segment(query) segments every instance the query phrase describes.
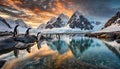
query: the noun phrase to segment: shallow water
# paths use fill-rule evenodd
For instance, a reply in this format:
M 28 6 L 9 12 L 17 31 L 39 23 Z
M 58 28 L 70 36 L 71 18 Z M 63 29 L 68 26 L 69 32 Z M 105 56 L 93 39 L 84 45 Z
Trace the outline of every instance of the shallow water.
M 85 37 L 75 36 L 63 35 L 65 36 L 61 36 L 61 39 L 57 39 L 57 38 L 53 40 L 45 40 L 41 41 L 41 48 L 38 50 L 36 45 L 32 47 L 31 52 L 32 53 L 27 53 L 27 51 L 25 50 L 20 51 L 19 56 L 20 57 L 16 58 L 15 59 L 13 51 L 9 53 L 5 54 L 1 54 L 0 56 L 0 60 L 7 60 L 6 64 L 2 67 L 5 69 L 76 69 L 86 69 L 91 68 L 95 69 L 102 68 L 115 69 L 119 69 L 120 65 L 120 50 L 116 49 L 115 46 L 113 46 L 103 43 L 102 40 L 101 40 L 94 38 L 89 38 Z M 120 47 L 116 47 L 119 48 L 120 48 Z

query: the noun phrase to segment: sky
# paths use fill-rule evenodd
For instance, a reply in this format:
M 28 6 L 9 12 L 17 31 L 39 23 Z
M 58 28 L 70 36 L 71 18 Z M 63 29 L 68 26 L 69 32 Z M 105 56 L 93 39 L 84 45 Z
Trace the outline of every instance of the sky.
M 37 27 L 41 24 L 45 23 L 51 19 L 52 17 L 56 17 L 62 13 L 67 15 L 67 16 L 71 17 L 74 12 L 78 10 L 84 15 L 85 15 L 85 17 L 89 18 L 89 19 L 98 21 L 105 22 L 117 13 L 117 11 L 120 11 L 120 0 L 0 0 L 0 16 L 8 18 L 20 18 L 22 19 L 27 23 L 33 26 L 33 27 Z

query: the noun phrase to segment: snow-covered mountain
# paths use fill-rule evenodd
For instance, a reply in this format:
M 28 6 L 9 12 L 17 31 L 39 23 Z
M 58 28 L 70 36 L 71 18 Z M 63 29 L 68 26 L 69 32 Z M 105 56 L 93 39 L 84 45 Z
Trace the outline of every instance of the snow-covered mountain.
M 116 23 L 115 24 L 111 24 L 111 25 L 97 32 L 109 32 L 120 31 L 120 24 Z M 120 22 L 119 21 L 119 23 L 120 23 Z
M 46 28 L 51 28 L 49 29 L 54 28 L 59 28 L 67 26 L 67 25 L 69 18 L 68 16 L 64 14 L 60 14 L 56 19 L 55 17 L 51 19 L 51 20 L 47 22 Z
M 107 32 L 120 31 L 120 12 L 116 12 L 118 13 L 109 20 L 108 21 L 105 25 L 103 29 L 100 31 L 98 32 Z
M 17 24 L 18 25 L 21 27 L 26 28 L 30 27 L 21 19 L 14 20 L 10 19 L 5 19 L 5 20 L 10 26 L 10 27 L 14 28 Z
M 120 11 L 116 13 L 115 16 L 114 16 L 110 19 L 108 20 L 104 27 L 104 28 L 108 28 L 107 27 L 118 22 L 120 24 L 120 22 L 117 21 L 119 21 L 120 15 Z
M 15 19 L 16 24 L 20 25 L 22 27 L 27 28 L 31 26 L 29 26 L 21 19 L 17 19 L 16 21 Z
M 26 23 L 25 24 L 23 20 L 19 19 L 17 20 L 7 19 L 0 17 L 0 31 L 4 32 L 5 31 L 13 31 L 14 27 L 17 25 L 19 25 L 20 28 L 29 28 L 29 27 Z
M 44 29 L 45 29 L 46 25 L 47 24 L 42 24 L 36 29 L 41 29 L 39 30 Z
M 68 23 L 71 29 L 72 28 L 78 28 L 82 30 L 89 30 L 93 29 L 94 25 L 93 27 L 92 24 L 89 22 L 91 21 L 87 21 L 89 20 L 83 16 L 80 12 L 81 11 L 76 11 L 72 16 L 68 22 Z
M 91 30 L 96 31 L 102 30 L 100 29 L 103 28 L 104 25 L 105 24 L 98 21 L 92 21 L 90 22 L 93 27 L 94 28 Z
M 11 27 L 5 20 L 4 18 L 0 17 L 0 31 L 10 31 Z
M 51 20 L 47 22 L 46 26 L 45 27 L 47 30 L 49 28 L 50 29 L 54 28 L 53 23 L 54 23 L 58 20 L 56 19 L 58 18 L 54 17 L 52 18 L 51 19 Z
M 90 21 L 86 18 L 78 11 L 77 10 L 69 20 L 69 17 L 63 14 L 61 14 L 57 17 L 58 18 L 54 17 L 49 21 L 45 24 L 41 24 L 38 28 L 39 29 L 51 29 L 56 28 L 54 29 L 61 28 L 63 28 L 65 30 L 71 29 L 69 30 L 73 29 L 82 30 L 86 31 L 85 30 L 97 31 L 100 30 L 103 26 L 101 22 L 95 21 Z M 63 29 L 59 29 L 61 30 Z

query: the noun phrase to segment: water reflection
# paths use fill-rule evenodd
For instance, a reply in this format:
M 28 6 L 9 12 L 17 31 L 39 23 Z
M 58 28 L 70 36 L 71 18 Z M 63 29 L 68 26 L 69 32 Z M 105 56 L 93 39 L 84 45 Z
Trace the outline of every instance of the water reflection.
M 70 42 L 70 46 L 71 50 L 76 58 L 79 58 L 80 61 L 88 63 L 99 66 L 103 66 L 108 67 L 118 68 L 120 65 L 120 60 L 118 56 L 120 56 L 120 54 L 117 53 L 119 52 L 114 51 L 116 50 L 111 48 L 110 50 L 110 46 L 105 44 L 101 41 L 97 39 L 93 38 L 80 38 L 78 39 L 74 39 Z
M 89 48 L 93 42 L 93 40 L 91 39 L 81 37 L 80 39 L 72 39 L 70 42 L 69 46 L 72 52 L 75 56 L 75 57 L 79 58 L 81 54 Z
M 49 45 L 52 50 L 57 50 L 59 54 L 63 54 L 67 52 L 69 50 L 68 45 L 64 40 L 54 40 L 56 41 L 48 42 L 47 41 L 48 47 Z
M 110 41 L 106 42 L 108 41 L 104 42 L 109 49 L 117 56 L 119 57 L 120 60 L 120 43 L 115 42 L 117 41 L 108 42 Z M 111 43 L 112 43 L 112 44 L 111 45 Z M 114 45 L 113 46 L 113 44 L 114 44 Z
M 48 47 L 49 45 L 52 50 L 56 50 L 59 52 L 57 53 L 63 54 L 69 51 L 70 50 L 75 57 L 80 61 L 94 65 L 99 66 L 108 67 L 113 68 L 111 67 L 116 68 L 118 68 L 120 65 L 120 60 L 119 58 L 120 54 L 118 54 L 118 53 L 115 49 L 111 48 L 111 46 L 104 43 L 100 40 L 94 38 L 80 37 L 75 38 L 77 37 L 73 38 L 69 43 L 69 44 L 66 43 L 68 42 L 63 40 L 59 40 L 48 42 L 47 41 Z
M 39 49 L 40 48 L 39 52 L 35 53 L 32 53 L 33 56 L 31 57 L 27 56 L 29 57 L 29 60 L 33 59 L 35 60 L 29 61 L 24 63 L 24 65 L 23 69 L 39 69 L 39 68 L 43 69 L 47 68 L 47 69 L 51 68 L 54 69 L 56 68 L 63 69 L 67 68 L 74 69 L 75 66 L 77 68 L 75 69 L 80 69 L 78 68 L 85 69 L 92 68 L 97 69 L 102 67 L 103 69 L 106 68 L 111 68 L 118 69 L 120 66 L 120 46 L 110 45 L 109 43 L 105 43 L 102 41 L 98 39 L 92 38 L 82 37 L 78 36 L 76 37 L 72 37 L 72 38 L 68 43 L 68 39 L 64 40 L 62 39 L 58 39 L 46 41 L 45 40 L 43 41 L 41 40 L 39 44 Z M 26 60 L 28 60 L 27 57 Z M 18 66 L 20 65 L 18 64 L 17 64 Z M 36 49 L 33 50 L 36 50 L 37 48 Z M 36 59 L 37 57 L 37 61 Z M 20 64 L 21 66 L 21 63 Z

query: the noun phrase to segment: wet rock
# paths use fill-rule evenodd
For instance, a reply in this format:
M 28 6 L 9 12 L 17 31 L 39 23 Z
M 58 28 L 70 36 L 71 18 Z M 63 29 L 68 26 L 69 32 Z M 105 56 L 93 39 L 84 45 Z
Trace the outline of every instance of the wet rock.
M 6 60 L 0 60 L 0 68 L 4 67 L 3 66 L 6 62 Z
M 105 38 L 106 39 L 111 37 L 107 34 L 103 34 L 98 37 L 99 38 Z
M 21 50 L 26 49 L 33 46 L 35 44 L 33 43 L 23 43 L 19 42 L 15 47 L 15 49 L 17 49 Z
M 118 35 L 117 34 L 116 39 L 120 39 L 120 35 Z
M 87 33 L 89 34 L 85 34 L 85 36 L 90 37 L 97 37 L 97 34 L 95 33 L 91 34 L 93 33 Z
M 8 39 L 0 40 L 0 54 L 9 53 L 7 52 L 13 51 L 18 42 L 16 42 L 15 43 L 14 38 L 6 38 Z
M 114 31 L 116 32 L 105 32 L 93 33 L 85 34 L 85 36 L 90 37 L 94 37 L 102 39 L 108 39 L 113 40 L 120 39 L 120 32 L 118 31 Z
M 120 39 L 117 39 L 116 42 L 119 43 L 120 43 Z
M 8 36 L 14 34 L 10 32 L 5 31 L 7 32 L 0 32 L 0 36 Z

